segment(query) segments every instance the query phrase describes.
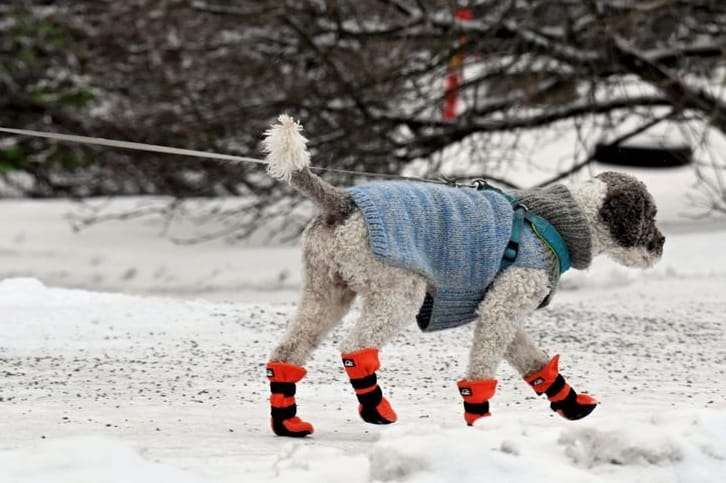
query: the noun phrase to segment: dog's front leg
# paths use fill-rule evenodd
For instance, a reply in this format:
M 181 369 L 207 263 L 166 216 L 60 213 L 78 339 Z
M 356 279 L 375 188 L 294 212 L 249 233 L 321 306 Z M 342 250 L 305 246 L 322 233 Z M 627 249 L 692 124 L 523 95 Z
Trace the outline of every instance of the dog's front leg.
M 513 338 L 522 319 L 534 311 L 547 294 L 550 287 L 549 278 L 544 271 L 529 268 L 511 267 L 503 272 L 495 279 L 479 307 L 479 316 L 475 329 L 468 370 L 467 379 L 458 382 L 458 386 L 464 401 L 466 423 L 472 425 L 477 419 L 489 415 L 489 401 L 494 394 L 496 387 L 496 370 Z
M 555 355 L 552 359 L 534 343 L 522 328 L 518 328 L 506 351 L 505 358 L 522 376 L 538 395 L 545 394 L 550 402 L 551 409 L 567 419 L 574 420 L 581 419 L 590 414 L 596 408 L 597 400 L 586 394 L 578 394 L 566 381 L 559 371 L 559 355 Z

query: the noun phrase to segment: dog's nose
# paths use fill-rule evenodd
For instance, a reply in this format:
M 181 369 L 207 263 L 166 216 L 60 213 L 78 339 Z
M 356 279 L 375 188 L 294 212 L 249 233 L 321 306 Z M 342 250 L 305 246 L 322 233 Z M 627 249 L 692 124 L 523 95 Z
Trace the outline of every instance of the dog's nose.
M 649 243 L 647 247 L 648 251 L 657 253 L 658 255 L 662 254 L 663 248 L 665 241 L 665 237 L 660 231 L 656 231 L 656 233 Z

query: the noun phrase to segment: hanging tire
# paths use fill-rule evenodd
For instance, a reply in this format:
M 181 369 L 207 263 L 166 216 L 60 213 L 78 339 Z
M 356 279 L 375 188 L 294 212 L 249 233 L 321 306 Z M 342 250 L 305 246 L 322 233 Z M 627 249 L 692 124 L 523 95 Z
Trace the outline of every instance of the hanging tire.
M 690 164 L 693 160 L 693 150 L 687 145 L 677 146 L 620 145 L 611 145 L 598 143 L 595 148 L 594 159 L 600 163 L 620 166 L 654 168 L 668 168 L 684 166 Z

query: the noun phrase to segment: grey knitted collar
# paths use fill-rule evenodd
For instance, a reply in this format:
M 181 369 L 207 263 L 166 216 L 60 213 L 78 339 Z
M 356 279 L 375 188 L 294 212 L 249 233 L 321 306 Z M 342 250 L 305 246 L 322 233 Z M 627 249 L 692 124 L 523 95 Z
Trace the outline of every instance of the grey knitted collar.
M 513 194 L 531 211 L 549 222 L 563 238 L 567 246 L 571 260 L 571 266 L 576 269 L 584 269 L 589 266 L 593 258 L 590 228 L 585 214 L 577 203 L 569 190 L 563 184 L 555 184 L 548 187 L 517 191 Z

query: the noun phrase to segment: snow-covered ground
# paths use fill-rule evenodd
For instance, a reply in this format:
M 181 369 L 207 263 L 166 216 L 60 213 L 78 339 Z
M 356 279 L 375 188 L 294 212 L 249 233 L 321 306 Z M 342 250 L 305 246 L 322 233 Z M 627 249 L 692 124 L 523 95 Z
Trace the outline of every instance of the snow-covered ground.
M 356 318 L 353 312 L 308 362 L 309 374 L 298 388 L 300 414 L 317 426 L 315 435 L 300 441 L 274 437 L 268 428 L 268 388 L 263 369 L 268 354 L 284 327 L 300 282 L 297 247 L 234 247 L 221 242 L 177 247 L 161 237 L 155 220 L 105 224 L 74 235 L 63 219 L 70 205 L 63 202 L 8 201 L 0 203 L 0 328 L 0 482 L 162 482 L 290 481 L 523 482 L 555 480 L 565 482 L 726 482 L 726 254 L 726 223 L 685 223 L 669 209 L 661 210 L 668 237 L 663 261 L 650 272 L 629 271 L 601 259 L 588 272 L 568 274 L 552 306 L 535 314 L 525 326 L 552 353 L 561 353 L 561 368 L 575 388 L 593 393 L 602 403 L 592 416 L 578 423 L 561 420 L 504 364 L 499 371 L 500 386 L 492 404 L 493 417 L 467 429 L 455 383 L 464 373 L 472 327 L 421 335 L 413 324 L 383 351 L 380 379 L 401 419 L 390 427 L 369 426 L 358 419 L 355 400 L 338 359 L 337 344 Z M 668 186 L 656 182 L 665 196 Z
M 298 248 L 288 246 L 254 247 L 234 245 L 221 240 L 192 245 L 175 244 L 164 234 L 165 222 L 157 216 L 126 221 L 112 221 L 99 224 L 78 232 L 72 231 L 70 218 L 80 211 L 77 203 L 60 200 L 50 201 L 7 201 L 0 201 L 0 225 L 5 233 L 0 238 L 0 278 L 31 276 L 41 279 L 46 285 L 105 291 L 141 294 L 168 295 L 190 298 L 202 297 L 209 300 L 235 300 L 261 302 L 285 302 L 295 299 L 300 283 L 300 256 Z M 118 211 L 131 210 L 140 206 L 159 205 L 164 200 L 122 199 L 113 203 Z

